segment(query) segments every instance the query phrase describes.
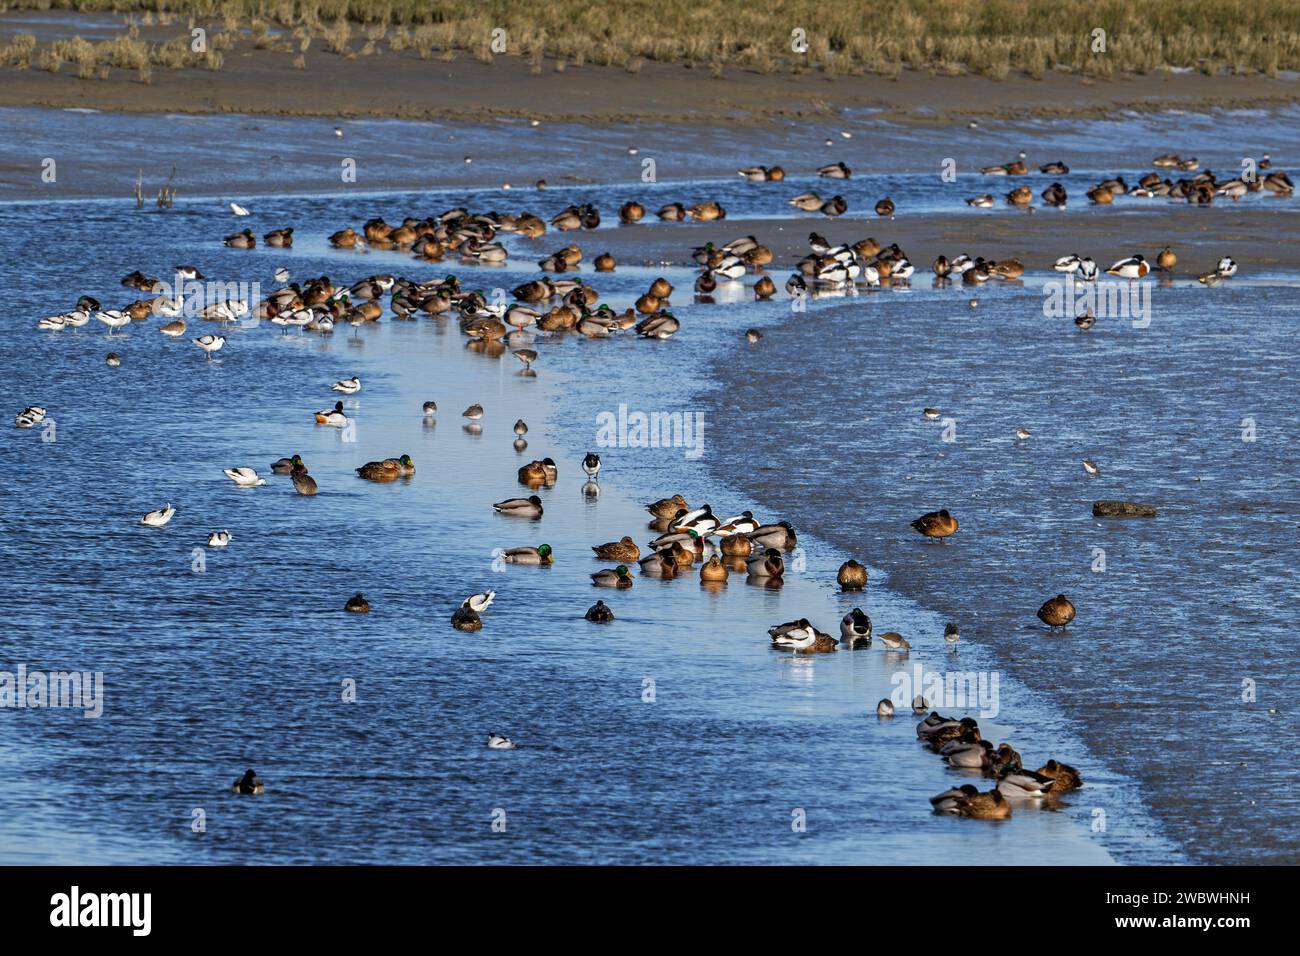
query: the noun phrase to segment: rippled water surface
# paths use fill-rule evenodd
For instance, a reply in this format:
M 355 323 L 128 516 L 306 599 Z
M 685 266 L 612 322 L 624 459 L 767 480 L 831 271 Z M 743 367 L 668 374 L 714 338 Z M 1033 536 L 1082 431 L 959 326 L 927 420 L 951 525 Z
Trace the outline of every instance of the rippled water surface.
M 1294 276 L 1246 276 L 1209 291 L 1183 278 L 1156 290 L 1150 328 L 1105 321 L 1088 334 L 1042 316 L 1042 274 L 984 290 L 914 288 L 815 301 L 795 315 L 786 300 L 754 305 L 739 284 L 711 304 L 691 302 L 688 270 L 666 266 L 683 331 L 669 342 L 538 337 L 538 377 L 523 377 L 515 357 L 469 351 L 453 320 L 385 321 L 327 338 L 237 327 L 215 360 L 141 322 L 109 340 L 101 328 L 38 334 L 34 323 L 90 292 L 113 306 L 135 299 L 117 280 L 136 267 L 157 275 L 184 261 L 213 276 L 271 284 L 275 267 L 348 281 L 380 271 L 424 279 L 452 272 L 487 292 L 534 277 L 537 252 L 564 244 L 554 233 L 531 247 L 512 239 L 508 268 L 418 264 L 404 254 L 331 252 L 322 237 L 368 217 L 507 207 L 500 191 L 453 185 L 432 194 L 263 196 L 243 222 L 198 199 L 164 213 L 136 211 L 129 200 L 0 205 L 0 272 L 9 298 L 0 350 L 4 407 L 47 406 L 58 433 L 0 429 L 8 471 L 0 520 L 0 553 L 15 583 L 0 665 L 104 671 L 104 717 L 54 710 L 5 710 L 0 860 L 179 862 L 1083 863 L 1295 858 L 1295 806 L 1276 744 L 1297 730 L 1281 691 L 1295 671 L 1282 641 L 1281 608 L 1295 589 Z M 991 739 L 1012 741 L 1034 767 L 1052 756 L 1080 767 L 1089 786 L 1056 812 L 1022 806 L 1006 825 L 931 816 L 926 798 L 963 779 L 917 745 L 910 715 L 881 723 L 873 713 L 897 672 L 918 665 L 999 673 L 1000 715 L 981 722 Z M 628 535 L 649 541 L 641 503 L 677 492 L 722 512 L 788 518 L 800 529 L 803 564 L 780 589 L 640 579 L 629 592 L 593 589 L 591 545 Z M 629 408 L 705 413 L 705 454 L 689 459 L 681 449 L 605 448 L 600 496 L 583 496 L 579 459 L 594 444 L 596 415 Z M 910 659 L 875 649 L 799 660 L 768 649 L 767 626 L 804 615 L 828 631 L 855 604 L 914 643 Z M 539 522 L 494 516 L 490 502 L 524 493 L 514 469 L 549 454 L 561 469 Z M 220 470 L 301 452 L 322 490 L 314 500 L 296 496 L 286 476 L 241 491 Z M 328 383 L 357 374 L 365 386 L 350 406 L 355 442 L 310 416 L 335 400 Z M 946 505 L 963 527 L 948 546 L 928 546 L 906 528 L 911 517 Z M 1065 636 L 1046 637 L 1032 610 L 1061 589 L 1076 599 L 1081 617 Z M 593 280 L 613 306 L 625 308 L 658 272 L 632 266 Z M 1162 508 L 1156 521 L 1094 521 L 1088 508 L 1099 497 L 1149 500 Z M 362 462 L 405 453 L 418 463 L 413 480 L 376 486 L 352 474 Z M 295 225 L 297 249 L 225 250 L 221 235 Z M 557 551 L 555 567 L 493 569 L 492 549 L 547 542 Z M 468 593 L 498 591 L 480 634 L 453 631 L 448 617 Z M 612 215 L 627 188 L 585 184 L 544 196 L 546 213 L 581 195 Z M 868 595 L 838 595 L 833 572 L 849 552 L 873 568 Z M 235 798 L 228 784 L 250 765 L 268 782 L 264 798 Z M 171 501 L 178 515 L 164 530 L 141 527 L 138 516 Z M 955 443 L 919 415 L 926 404 L 955 419 Z M 476 401 L 487 408 L 480 435 L 463 430 L 459 410 Z M 945 663 L 944 621 L 962 622 L 961 653 Z M 226 528 L 233 543 L 193 564 L 210 531 Z M 581 616 L 601 596 L 619 619 L 601 628 Z M 367 617 L 340 610 L 356 590 L 375 606 Z M 516 417 L 531 424 L 523 456 L 510 447 Z M 510 734 L 518 751 L 488 751 L 488 731 Z M 624 132 L 591 131 L 605 149 L 623 148 Z M 726 182 L 742 219 L 752 192 Z M 1243 679 L 1257 681 L 1259 704 L 1240 703 Z M 1257 420 L 1258 441 L 1241 441 L 1242 419 Z M 750 325 L 767 333 L 755 349 L 740 334 Z M 1083 456 L 1100 462 L 1101 478 L 1083 476 Z M 419 415 L 426 399 L 440 405 L 434 423 Z

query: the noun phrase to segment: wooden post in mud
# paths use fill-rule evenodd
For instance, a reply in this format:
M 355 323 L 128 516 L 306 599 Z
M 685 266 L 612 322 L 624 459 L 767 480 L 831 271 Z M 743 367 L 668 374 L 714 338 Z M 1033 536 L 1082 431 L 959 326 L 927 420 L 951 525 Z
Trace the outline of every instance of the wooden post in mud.
M 138 173 L 137 182 L 135 188 L 135 194 L 138 209 L 143 208 L 143 197 L 142 186 L 143 172 L 141 169 Z
M 172 184 L 176 173 L 176 169 L 174 165 L 166 184 L 158 190 L 157 202 L 158 208 L 171 208 L 174 202 L 176 190 Z

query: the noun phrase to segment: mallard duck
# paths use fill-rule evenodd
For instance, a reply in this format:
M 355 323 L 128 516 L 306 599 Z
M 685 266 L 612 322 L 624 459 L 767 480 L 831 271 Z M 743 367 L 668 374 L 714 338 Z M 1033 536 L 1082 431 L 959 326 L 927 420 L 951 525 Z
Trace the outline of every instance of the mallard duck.
M 582 466 L 583 470 L 588 477 L 594 480 L 598 475 L 602 466 L 600 456 L 594 453 L 588 452 L 582 462 Z
M 819 167 L 817 172 L 820 177 L 836 179 L 847 179 L 851 177 L 851 170 L 842 162 L 838 162 Z
M 912 707 L 913 713 L 918 715 L 923 714 L 930 710 L 930 703 L 921 695 L 916 695 L 912 701 Z
M 859 591 L 864 589 L 868 580 L 868 573 L 865 567 L 853 559 L 849 559 L 840 567 L 837 578 L 838 583 L 843 591 Z
M 344 610 L 353 613 L 369 613 L 371 609 L 370 604 L 361 592 L 357 592 L 356 594 L 347 600 Z
M 332 409 L 318 411 L 314 413 L 315 422 L 319 425 L 328 425 L 336 427 L 342 427 L 347 424 L 348 419 L 343 409 L 343 403 L 339 400 Z
M 976 796 L 979 792 L 975 786 L 967 784 L 959 787 L 952 788 L 931 798 L 930 802 L 935 813 L 958 815 L 958 800 Z
M 490 733 L 487 738 L 487 745 L 489 749 L 500 750 L 504 750 L 517 749 L 517 745 L 509 738 L 496 733 Z
M 453 612 L 451 619 L 452 626 L 459 631 L 475 632 L 482 629 L 482 621 L 477 611 L 468 606 L 462 605 Z
M 214 531 L 209 534 L 207 541 L 207 546 L 215 548 L 223 548 L 228 546 L 231 539 L 230 531 L 226 530 Z
M 1032 190 L 1025 184 L 1014 189 L 1007 193 L 1005 198 L 1008 205 L 1019 206 L 1027 206 L 1032 202 L 1033 196 Z
M 234 793 L 242 795 L 262 795 L 265 791 L 264 783 L 252 769 L 248 769 L 243 775 L 234 782 L 232 789 Z
M 1049 163 L 1039 166 L 1040 173 L 1051 175 L 1068 175 L 1070 171 L 1068 166 L 1062 162 L 1058 161 Z
M 717 583 L 726 581 L 728 577 L 728 570 L 716 553 L 700 567 L 700 578 L 701 582 Z
M 670 547 L 665 549 L 656 550 L 639 561 L 639 568 L 643 576 L 664 579 L 670 579 L 676 577 L 682 563 L 678 561 L 676 549 Z M 685 563 L 690 564 L 689 559 Z
M 315 496 L 317 492 L 317 484 L 308 472 L 307 468 L 302 463 L 301 459 L 295 456 L 297 463 L 290 473 L 292 482 L 297 493 L 304 496 Z
M 548 482 L 548 472 L 543 460 L 535 460 L 519 468 L 517 474 L 519 483 L 533 488 Z
M 1053 759 L 1049 759 L 1047 763 L 1036 771 L 1038 775 L 1047 777 L 1055 780 L 1050 792 L 1057 794 L 1082 787 L 1082 780 L 1078 771 L 1073 767 L 1060 763 Z
M 939 748 L 939 754 L 953 767 L 965 769 L 988 769 L 992 767 L 992 746 L 988 741 L 980 739 L 971 733 L 965 733 L 957 738 L 949 741 Z
M 1009 743 L 1005 742 L 999 745 L 994 756 L 994 769 L 999 775 L 1012 771 L 1019 772 L 1023 770 L 1021 755 Z
M 257 243 L 255 235 L 251 229 L 246 228 L 240 232 L 226 236 L 223 241 L 227 247 L 245 249 L 251 249 L 255 248 Z
M 792 551 L 796 545 L 796 534 L 789 521 L 783 520 L 775 524 L 763 525 L 746 535 L 753 546 L 760 549 L 775 548 Z
M 842 618 L 840 627 L 842 640 L 850 650 L 854 650 L 871 646 L 873 629 L 871 619 L 859 608 L 855 608 Z
M 912 522 L 911 526 L 920 534 L 929 538 L 943 539 L 955 533 L 959 527 L 959 522 L 945 508 L 938 511 L 927 513 Z
M 359 378 L 355 376 L 349 379 L 338 381 L 332 384 L 331 389 L 334 391 L 349 395 L 358 393 L 361 389 L 361 382 Z
M 633 586 L 633 579 L 626 565 L 621 564 L 613 569 L 603 569 L 590 575 L 594 585 L 603 587 L 629 588 Z
M 680 511 L 685 511 L 688 507 L 686 500 L 680 494 L 667 498 L 658 500 L 645 506 L 647 511 L 656 518 L 671 519 Z
M 878 201 L 875 205 L 874 210 L 877 216 L 888 218 L 893 218 L 896 209 L 895 204 L 890 198 L 887 197 Z
M 162 509 L 150 512 L 144 515 L 141 520 L 142 524 L 152 527 L 163 527 L 171 520 L 175 513 L 176 509 L 169 503 Z
M 1012 808 L 1001 792 L 995 789 L 986 793 L 978 792 L 972 795 L 964 794 L 955 798 L 956 813 L 964 818 L 1000 820 L 1009 818 L 1012 814 Z
M 767 548 L 763 553 L 752 557 L 747 561 L 747 571 L 750 576 L 758 578 L 782 577 L 784 572 L 784 563 L 780 552 L 773 548 Z
M 1047 601 L 1037 610 L 1037 617 L 1053 630 L 1058 627 L 1065 628 L 1076 618 L 1076 608 L 1064 594 L 1059 594 Z
M 543 513 L 543 507 L 540 499 L 536 494 L 525 498 L 514 498 L 492 504 L 498 514 L 536 519 L 542 518 Z
M 627 563 L 639 561 L 641 554 L 639 548 L 630 536 L 624 536 L 620 541 L 612 542 L 592 547 L 596 557 L 605 560 L 612 560 Z
M 605 604 L 603 600 L 598 600 L 595 604 L 588 609 L 585 615 L 585 620 L 596 623 L 608 623 L 614 620 L 614 614 L 611 608 Z
M 414 473 L 414 465 L 409 456 L 404 454 L 400 459 L 391 458 L 380 461 L 369 462 L 355 469 L 359 476 L 368 480 L 382 482 L 394 480 Z
M 1177 263 L 1177 256 L 1170 246 L 1165 246 L 1157 256 L 1157 268 L 1162 271 L 1169 272 L 1173 271 Z
M 753 548 L 751 540 L 746 534 L 734 534 L 721 539 L 720 548 L 723 555 L 729 557 L 748 558 L 752 552 Z
M 289 248 L 293 245 L 293 227 L 287 227 L 270 231 L 263 236 L 265 244 L 272 247 Z
M 1007 794 L 1015 796 L 1025 796 L 1037 798 L 1045 797 L 1053 790 L 1054 778 L 1031 771 L 1011 771 L 1001 775 L 996 785 L 997 789 Z
M 508 563 L 514 563 L 526 565 L 550 565 L 553 561 L 552 547 L 545 543 L 535 547 L 522 547 L 507 549 L 501 553 L 504 560 Z

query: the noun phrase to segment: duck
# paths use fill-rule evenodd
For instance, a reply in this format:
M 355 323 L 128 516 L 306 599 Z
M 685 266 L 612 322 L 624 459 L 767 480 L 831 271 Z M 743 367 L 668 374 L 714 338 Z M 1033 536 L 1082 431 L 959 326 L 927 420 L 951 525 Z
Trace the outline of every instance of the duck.
M 223 548 L 229 545 L 231 538 L 229 530 L 222 530 L 220 531 L 214 531 L 209 534 L 207 541 L 207 546 L 215 548 Z
M 931 798 L 930 801 L 935 813 L 958 815 L 958 801 L 975 796 L 980 792 L 974 785 L 966 784 L 959 787 L 952 788 Z
M 168 502 L 163 509 L 152 511 L 144 515 L 141 520 L 142 524 L 152 527 L 163 527 L 171 520 L 175 513 L 176 509 Z
M 437 412 L 437 404 L 433 401 L 425 401 L 422 406 L 422 413 L 425 418 L 431 418 L 436 416 Z
M 315 422 L 319 425 L 328 425 L 336 427 L 342 427 L 348 423 L 348 419 L 343 409 L 343 402 L 337 401 L 333 409 L 318 411 L 314 413 Z
M 601 587 L 613 587 L 625 589 L 633 586 L 633 579 L 626 564 L 620 564 L 614 569 L 603 569 L 590 575 L 593 585 Z
M 900 634 L 896 632 L 885 632 L 878 636 L 882 644 L 889 650 L 909 650 L 911 646 L 909 642 Z
M 729 573 L 726 567 L 722 562 L 720 556 L 714 553 L 699 569 L 701 583 L 719 583 L 724 582 L 728 579 Z
M 664 498 L 646 505 L 646 509 L 654 518 L 672 519 L 681 511 L 685 511 L 688 506 L 686 501 L 679 493 L 669 498 Z
M 640 549 L 631 537 L 625 535 L 621 540 L 592 547 L 597 558 L 605 560 L 612 560 L 627 563 L 639 561 L 641 554 Z
M 873 629 L 871 620 L 861 608 L 856 607 L 842 618 L 840 626 L 842 640 L 851 651 L 871 646 Z
M 797 620 L 771 627 L 768 631 L 773 646 L 797 650 L 812 646 L 815 642 L 817 631 L 805 617 Z
M 1020 755 L 1011 744 L 1004 742 L 998 746 L 994 756 L 994 771 L 999 775 L 1012 771 L 1019 772 L 1023 770 L 1023 763 Z
M 224 474 L 239 487 L 257 487 L 266 484 L 266 479 L 259 476 L 254 468 L 241 466 L 239 467 L 223 469 Z
M 232 792 L 241 795 L 262 795 L 265 791 L 264 783 L 252 769 L 248 769 L 242 776 L 235 781 L 232 787 Z
M 1032 202 L 1033 196 L 1032 190 L 1025 184 L 1014 189 L 1007 193 L 1005 198 L 1008 205 L 1019 206 L 1027 206 Z
M 250 228 L 246 228 L 240 232 L 226 236 L 223 241 L 226 246 L 231 248 L 252 249 L 256 247 L 257 242 L 256 237 Z
M 851 169 L 842 162 L 837 162 L 825 165 L 818 168 L 817 172 L 820 177 L 836 179 L 847 179 L 851 178 Z
M 368 601 L 364 596 L 362 592 L 358 592 L 346 601 L 344 611 L 352 613 L 368 613 L 372 610 Z
M 887 197 L 880 200 L 875 204 L 874 209 L 877 216 L 884 218 L 892 218 L 895 214 L 896 209 L 895 204 L 890 198 Z
M 944 636 L 945 645 L 951 650 L 955 650 L 957 644 L 960 638 L 958 625 L 951 622 L 945 625 Z
M 525 498 L 513 498 L 492 504 L 497 513 L 510 516 L 540 519 L 543 514 L 543 506 L 540 499 L 536 494 Z
M 1177 256 L 1170 246 L 1165 246 L 1157 256 L 1156 262 L 1158 270 L 1166 272 L 1172 272 L 1177 262 Z
M 359 378 L 355 376 L 351 378 L 335 382 L 331 386 L 331 390 L 345 394 L 350 395 L 358 393 L 361 389 L 361 382 Z
M 1019 440 L 1026 440 L 1032 437 L 1032 433 L 1026 428 L 1022 426 L 1018 426 L 1014 431 L 1015 437 Z
M 468 632 L 476 632 L 481 630 L 483 625 L 480 615 L 472 608 L 466 605 L 462 605 L 453 612 L 451 619 L 451 624 L 455 629 Z
M 538 566 L 549 565 L 553 563 L 553 553 L 550 545 L 544 543 L 536 547 L 526 546 L 507 549 L 501 552 L 501 556 L 506 563 Z
M 660 207 L 656 212 L 656 216 L 663 221 L 669 221 L 680 222 L 687 218 L 686 206 L 678 202 L 673 202 Z
M 287 227 L 270 231 L 264 235 L 263 239 L 266 245 L 271 247 L 286 248 L 292 247 L 293 243 L 293 235 L 294 229 L 291 227 Z
M 759 329 L 751 328 L 746 330 L 745 335 L 746 341 L 751 345 L 757 344 L 762 338 L 762 333 Z
M 967 732 L 940 747 L 938 752 L 951 767 L 966 769 L 989 769 L 992 765 L 992 746 L 988 741 L 980 739 L 978 735 Z
M 754 531 L 759 527 L 751 511 L 746 510 L 721 522 L 713 529 L 713 533 L 722 538 L 733 536 L 737 534 L 746 534 Z
M 582 467 L 585 474 L 592 480 L 596 479 L 602 467 L 602 463 L 599 455 L 588 451 L 582 462 Z
M 1076 618 L 1076 608 L 1064 594 L 1059 594 L 1047 601 L 1037 610 L 1037 617 L 1049 626 L 1049 630 L 1054 630 L 1058 627 L 1065 628 Z
M 944 539 L 957 532 L 960 523 L 945 508 L 938 511 L 924 514 L 912 522 L 911 526 L 919 533 L 927 538 Z
M 589 608 L 584 616 L 586 620 L 595 623 L 611 623 L 615 618 L 613 611 L 603 600 L 599 600 Z
M 622 224 L 633 224 L 640 221 L 645 216 L 646 212 L 645 208 L 640 202 L 630 201 L 621 206 L 619 212 L 619 219 Z
M 1053 778 L 1030 771 L 1012 771 L 1001 774 L 996 785 L 997 789 L 1012 796 L 1024 796 L 1037 798 L 1046 797 L 1053 788 L 1054 782 Z
M 1082 787 L 1083 782 L 1077 769 L 1068 765 L 1060 763 L 1053 759 L 1049 759 L 1045 765 L 1039 768 L 1035 773 L 1041 776 L 1049 777 L 1054 781 L 1051 791 L 1054 795 Z
M 295 456 L 297 463 L 291 472 L 291 479 L 297 494 L 304 496 L 315 496 L 318 490 L 316 481 L 310 475 L 304 464 Z
M 959 816 L 975 819 L 1002 820 L 1010 818 L 1012 814 L 1011 805 L 997 788 L 986 793 L 977 791 L 974 795 L 963 795 L 955 799 L 956 811 Z
M 837 577 L 837 581 L 843 591 L 859 591 L 864 589 L 868 580 L 868 573 L 865 567 L 852 558 L 841 565 Z
M 290 474 L 294 469 L 303 465 L 303 461 L 299 455 L 296 454 L 291 457 L 283 457 L 277 460 L 270 465 L 271 471 L 275 474 Z
M 751 540 L 747 534 L 735 534 L 721 538 L 720 546 L 721 553 L 725 556 L 731 557 L 748 558 L 752 552 L 753 548 Z
M 411 477 L 416 470 L 413 461 L 408 454 L 404 454 L 398 458 L 391 458 L 380 461 L 369 462 L 356 469 L 357 474 L 362 478 L 374 481 L 390 481 L 400 477 Z
M 662 549 L 656 550 L 639 561 L 639 569 L 644 576 L 653 578 L 668 579 L 676 577 L 682 563 L 690 564 L 688 553 L 683 555 L 683 560 L 679 561 L 677 555 L 682 552 L 678 547 L 669 546 Z
M 1068 195 L 1064 186 L 1058 182 L 1053 182 L 1050 186 L 1045 189 L 1041 196 L 1046 206 L 1057 208 L 1063 208 L 1067 205 Z
M 965 203 L 969 206 L 976 208 L 988 209 L 994 207 L 995 201 L 992 194 L 983 194 L 978 196 L 966 198 Z
M 549 482 L 548 471 L 544 462 L 540 460 L 535 460 L 520 467 L 517 473 L 519 484 L 535 487 Z
M 792 551 L 796 545 L 796 532 L 787 520 L 781 520 L 775 524 L 763 525 L 746 535 L 752 546 L 762 549 L 769 548 L 778 548 L 787 551 Z
M 773 548 L 768 548 L 760 554 L 751 557 L 747 563 L 747 571 L 750 576 L 758 578 L 778 578 L 784 575 L 784 565 L 781 552 Z
M 1039 166 L 1040 173 L 1051 175 L 1068 175 L 1070 171 L 1068 166 L 1064 162 L 1056 161 Z
M 489 749 L 500 750 L 506 750 L 517 749 L 517 745 L 509 738 L 496 733 L 490 733 L 487 738 L 487 745 Z
M 1080 329 L 1086 331 L 1094 327 L 1096 319 L 1091 309 L 1088 309 L 1082 314 L 1078 316 L 1074 319 L 1074 324 Z
M 1134 256 L 1118 261 L 1106 270 L 1107 274 L 1127 279 L 1131 281 L 1146 276 L 1150 271 L 1150 266 L 1140 253 Z
M 1100 475 L 1100 470 L 1098 465 L 1093 460 L 1084 458 L 1082 461 L 1083 467 L 1086 473 L 1091 477 L 1096 477 Z

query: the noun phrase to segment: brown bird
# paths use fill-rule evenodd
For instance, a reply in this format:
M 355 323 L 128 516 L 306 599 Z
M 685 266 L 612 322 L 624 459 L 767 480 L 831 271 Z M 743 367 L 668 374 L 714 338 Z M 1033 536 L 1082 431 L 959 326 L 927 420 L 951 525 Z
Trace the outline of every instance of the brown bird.
M 837 579 L 842 591 L 859 591 L 864 589 L 868 580 L 868 573 L 866 568 L 855 560 L 851 559 L 843 564 L 839 570 Z
M 1055 781 L 1051 789 L 1052 794 L 1082 787 L 1082 779 L 1077 769 L 1050 759 L 1044 766 L 1035 771 L 1042 776 L 1050 777 Z
M 1160 270 L 1165 271 L 1173 271 L 1177 261 L 1177 257 L 1171 247 L 1166 246 L 1157 256 L 1157 265 Z
M 611 560 L 623 563 L 629 563 L 639 561 L 641 553 L 639 548 L 630 536 L 624 536 L 620 541 L 612 542 L 593 547 L 596 557 L 607 560 Z
M 931 538 L 943 539 L 955 533 L 959 527 L 959 523 L 945 508 L 935 512 L 927 513 L 912 522 L 911 525 L 917 532 L 926 537 Z
M 1057 626 L 1064 628 L 1074 620 L 1076 615 L 1076 608 L 1064 594 L 1060 594 L 1045 602 L 1037 612 L 1037 617 L 1054 630 Z

